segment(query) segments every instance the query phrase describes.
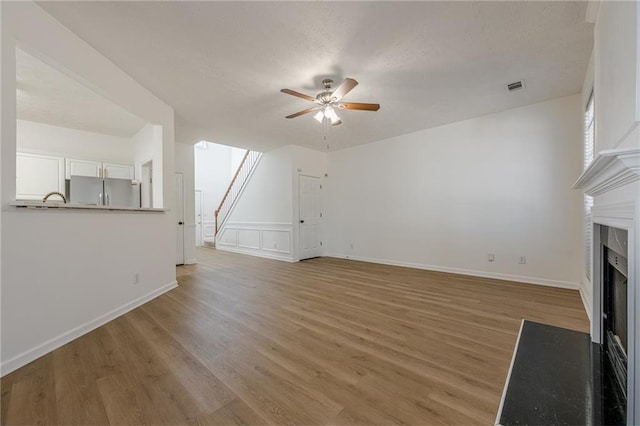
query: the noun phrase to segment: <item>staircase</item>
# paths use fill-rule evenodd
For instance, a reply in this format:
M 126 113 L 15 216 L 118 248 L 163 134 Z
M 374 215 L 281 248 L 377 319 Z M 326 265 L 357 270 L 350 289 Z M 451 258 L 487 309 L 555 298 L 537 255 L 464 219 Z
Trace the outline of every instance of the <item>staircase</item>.
M 219 231 L 221 231 L 232 209 L 258 163 L 262 155 L 260 152 L 247 150 L 235 173 L 223 198 L 214 213 L 215 217 L 215 229 L 213 245 L 214 247 Z M 212 245 L 211 242 L 205 241 L 205 245 Z

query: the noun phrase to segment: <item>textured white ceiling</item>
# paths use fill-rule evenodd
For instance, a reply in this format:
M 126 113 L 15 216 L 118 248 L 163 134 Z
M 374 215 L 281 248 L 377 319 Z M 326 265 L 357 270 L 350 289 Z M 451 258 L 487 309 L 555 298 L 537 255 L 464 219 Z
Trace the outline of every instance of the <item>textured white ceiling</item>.
M 117 136 L 128 137 L 134 134 L 145 125 L 144 121 L 86 87 L 75 80 L 21 50 L 16 49 L 17 104 L 17 118 L 25 120 Z
M 586 2 L 198 2 L 45 2 L 39 3 L 42 7 L 176 110 L 176 139 L 181 142 L 209 141 L 264 150 L 292 143 L 323 150 L 322 126 L 309 115 L 286 121 L 284 116 L 311 106 L 306 101 L 278 92 L 283 87 L 315 95 L 323 78 L 355 78 L 360 83 L 344 100 L 381 103 L 379 112 L 341 111 L 344 125 L 329 130 L 328 142 L 334 150 L 579 92 L 592 48 L 592 25 L 584 22 Z M 527 90 L 508 94 L 504 84 L 525 78 Z

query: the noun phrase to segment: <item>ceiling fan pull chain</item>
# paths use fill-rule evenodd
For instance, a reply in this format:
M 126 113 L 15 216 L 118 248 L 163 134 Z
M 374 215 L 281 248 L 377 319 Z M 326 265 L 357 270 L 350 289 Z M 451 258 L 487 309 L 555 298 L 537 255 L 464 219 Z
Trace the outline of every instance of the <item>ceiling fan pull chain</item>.
M 328 119 L 325 117 L 324 116 L 322 121 L 323 129 L 323 140 L 326 141 L 327 139 L 328 123 Z

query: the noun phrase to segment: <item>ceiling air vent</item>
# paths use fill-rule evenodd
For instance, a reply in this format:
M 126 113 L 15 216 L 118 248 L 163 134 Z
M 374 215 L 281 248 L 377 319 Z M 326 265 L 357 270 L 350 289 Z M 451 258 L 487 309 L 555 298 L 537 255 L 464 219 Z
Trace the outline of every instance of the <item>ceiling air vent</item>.
M 506 87 L 508 91 L 509 92 L 513 92 L 521 90 L 525 88 L 524 81 L 525 80 L 520 80 L 522 81 L 518 81 L 507 84 Z

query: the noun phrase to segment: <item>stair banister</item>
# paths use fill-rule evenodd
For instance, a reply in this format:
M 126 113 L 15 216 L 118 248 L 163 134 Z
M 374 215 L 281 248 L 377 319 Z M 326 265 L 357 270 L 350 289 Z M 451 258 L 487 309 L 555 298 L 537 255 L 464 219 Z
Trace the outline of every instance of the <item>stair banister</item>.
M 261 157 L 261 153 L 254 151 L 247 150 L 238 167 L 220 203 L 214 213 L 215 219 L 215 230 L 214 239 L 217 235 L 225 221 L 233 205 L 257 163 L 257 160 Z

